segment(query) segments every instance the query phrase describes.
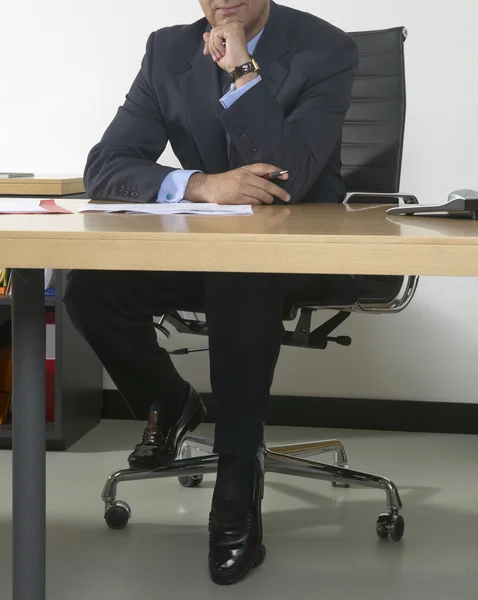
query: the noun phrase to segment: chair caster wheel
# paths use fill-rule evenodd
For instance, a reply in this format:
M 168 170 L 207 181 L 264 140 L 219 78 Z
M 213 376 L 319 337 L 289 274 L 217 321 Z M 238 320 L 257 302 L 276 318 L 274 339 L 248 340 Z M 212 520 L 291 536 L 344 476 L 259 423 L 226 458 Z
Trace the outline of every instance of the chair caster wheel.
M 179 475 L 178 480 L 181 485 L 182 486 L 186 488 L 192 488 L 200 486 L 203 480 L 203 476 L 201 475 L 197 475 L 195 476 L 180 476 Z
M 341 483 L 333 482 L 332 481 L 332 486 L 335 488 L 348 489 L 351 487 L 350 484 Z
M 380 539 L 387 539 L 390 535 L 391 541 L 397 542 L 401 540 L 404 534 L 405 528 L 405 523 L 404 518 L 400 515 L 393 515 L 386 513 L 379 515 L 376 528 L 377 534 Z
M 131 509 L 126 503 L 119 501 L 110 504 L 105 513 L 104 517 L 107 524 L 109 528 L 115 530 L 119 530 L 124 529 L 127 525 L 131 516 Z

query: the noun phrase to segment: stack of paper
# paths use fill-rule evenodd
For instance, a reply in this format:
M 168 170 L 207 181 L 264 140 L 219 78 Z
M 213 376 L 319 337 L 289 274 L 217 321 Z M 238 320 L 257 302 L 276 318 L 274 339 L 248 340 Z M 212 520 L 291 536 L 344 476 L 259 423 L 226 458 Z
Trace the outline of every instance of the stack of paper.
M 126 203 L 116 204 L 96 204 L 86 203 L 79 206 L 79 212 L 131 213 L 136 214 L 167 215 L 173 214 L 208 215 L 253 215 L 252 205 L 221 205 L 210 203 L 179 203 L 163 204 L 159 203 L 143 204 Z

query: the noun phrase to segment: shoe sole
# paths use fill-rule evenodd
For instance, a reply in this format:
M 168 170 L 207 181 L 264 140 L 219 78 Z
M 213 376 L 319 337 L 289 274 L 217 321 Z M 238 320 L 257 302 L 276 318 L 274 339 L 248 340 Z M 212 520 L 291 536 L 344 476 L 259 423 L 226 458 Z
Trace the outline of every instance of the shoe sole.
M 240 582 L 243 579 L 254 569 L 262 565 L 266 557 L 266 548 L 262 543 L 259 548 L 255 558 L 251 565 L 244 568 L 241 572 L 237 573 L 233 576 L 225 575 L 224 576 L 216 575 L 210 572 L 211 578 L 214 583 L 218 585 L 226 586 L 233 585 Z
M 266 547 L 262 544 L 258 555 L 253 565 L 253 568 L 256 568 L 262 565 L 266 557 L 266 552 L 267 554 Z
M 204 420 L 207 415 L 207 410 L 202 402 L 196 412 L 181 431 L 180 435 L 178 437 L 178 441 L 176 447 L 176 456 L 168 458 L 160 459 L 149 466 L 142 466 L 129 463 L 129 469 L 135 471 L 153 471 L 160 468 L 169 466 L 177 459 L 177 455 L 184 439 L 188 432 L 194 432 Z

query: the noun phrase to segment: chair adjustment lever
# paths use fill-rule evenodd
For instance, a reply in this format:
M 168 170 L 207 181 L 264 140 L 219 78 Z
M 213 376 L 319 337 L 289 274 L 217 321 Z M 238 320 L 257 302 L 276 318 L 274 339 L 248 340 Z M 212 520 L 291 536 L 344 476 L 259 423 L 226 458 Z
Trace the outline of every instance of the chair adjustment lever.
M 169 355 L 176 356 L 187 355 L 195 353 L 204 352 L 209 350 L 208 346 L 201 348 L 183 348 L 172 351 L 169 352 Z
M 352 342 L 352 338 L 349 336 L 339 336 L 337 337 L 328 337 L 326 338 L 328 342 L 332 342 L 344 347 L 348 347 L 351 346 Z
M 328 342 L 333 342 L 343 346 L 350 346 L 352 342 L 351 338 L 347 336 L 343 336 L 331 337 L 330 334 L 346 320 L 350 317 L 350 312 L 341 311 L 311 332 L 309 336 L 309 344 L 313 347 L 317 346 L 322 347 L 324 338 Z
M 334 331 L 344 322 L 349 318 L 351 313 L 344 311 L 340 311 L 335 315 L 328 320 L 317 328 L 310 334 L 312 339 L 314 335 L 318 335 L 327 337 Z
M 297 325 L 294 332 L 286 332 L 283 343 L 290 346 L 318 349 L 326 349 L 329 342 L 336 343 L 341 346 L 347 347 L 351 345 L 352 341 L 349 336 L 341 336 L 333 337 L 329 335 L 350 316 L 350 312 L 341 311 L 313 331 L 311 331 L 311 325 L 313 309 L 308 307 L 302 309 Z

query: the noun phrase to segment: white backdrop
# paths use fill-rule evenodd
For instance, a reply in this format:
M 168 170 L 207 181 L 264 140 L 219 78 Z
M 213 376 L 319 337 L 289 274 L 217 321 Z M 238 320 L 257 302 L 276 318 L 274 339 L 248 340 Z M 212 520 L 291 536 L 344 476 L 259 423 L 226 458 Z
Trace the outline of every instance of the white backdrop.
M 142 0 L 138 4 L 125 0 L 83 0 L 69 3 L 62 0 L 21 0 L 2 4 L 2 34 L 0 38 L 0 170 L 29 170 L 39 173 L 81 173 L 87 152 L 99 138 L 124 97 L 138 69 L 149 32 L 163 26 L 192 21 L 201 15 L 197 0 L 170 3 L 165 0 Z M 478 186 L 478 53 L 476 49 L 476 26 L 478 10 L 477 0 L 341 0 L 287 0 L 283 3 L 316 14 L 349 31 L 406 25 L 410 34 L 407 45 L 408 114 L 402 190 L 416 193 L 424 202 L 443 200 L 452 189 Z M 404 314 L 393 317 L 353 317 L 340 331 L 354 335 L 354 346 L 349 349 L 332 347 L 328 352 L 283 351 L 274 388 L 275 393 L 473 402 L 477 401 L 478 378 L 476 352 L 478 345 L 478 281 L 453 279 L 424 279 L 415 302 Z M 206 355 L 180 359 L 183 372 L 203 391 L 209 389 L 207 359 Z M 169 151 L 163 160 L 174 166 L 177 162 Z M 173 343 L 185 343 L 177 337 Z

